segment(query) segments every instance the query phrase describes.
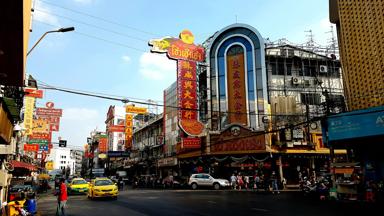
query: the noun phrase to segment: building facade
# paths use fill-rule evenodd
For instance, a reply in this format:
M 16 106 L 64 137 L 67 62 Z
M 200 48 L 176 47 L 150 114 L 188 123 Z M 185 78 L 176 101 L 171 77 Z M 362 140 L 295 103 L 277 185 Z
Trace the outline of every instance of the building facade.
M 124 145 L 125 137 L 124 131 L 125 119 L 125 109 L 124 107 L 114 106 L 110 106 L 107 114 L 107 118 L 105 122 L 107 128 L 106 132 L 108 139 L 108 150 L 113 151 L 124 151 L 125 149 L 125 143 Z
M 330 22 L 336 24 L 343 70 L 343 74 L 345 85 L 345 94 L 349 111 L 362 109 L 384 105 L 384 92 L 383 88 L 384 78 L 384 65 L 382 64 L 384 57 L 383 51 L 384 47 L 384 20 L 382 13 L 384 6 L 384 1 L 353 2 L 346 0 L 330 0 Z
M 75 161 L 76 160 L 71 157 L 71 149 L 66 147 L 53 147 L 47 158 L 47 161 L 52 161 L 53 163 L 53 170 L 67 170 L 67 168 L 70 172 L 69 175 L 73 175 L 76 171 Z
M 348 161 L 355 164 L 355 170 L 350 170 L 349 175 L 356 175 L 360 177 L 359 188 L 363 189 L 356 191 L 360 199 L 364 199 L 365 189 L 370 189 L 376 185 L 381 185 L 384 180 L 384 161 L 382 157 L 384 150 L 382 146 L 384 138 L 384 67 L 383 65 L 384 55 L 383 51 L 384 41 L 383 35 L 384 31 L 384 17 L 381 15 L 384 8 L 384 1 L 358 1 L 330 0 L 330 21 L 336 24 L 341 56 L 341 64 L 343 69 L 344 85 L 344 89 L 347 101 L 348 112 L 327 117 L 329 118 L 323 123 L 328 135 L 327 139 L 330 146 L 336 149 L 343 148 L 347 148 L 348 152 Z M 374 199 L 383 202 L 384 193 L 379 190 L 373 190 L 374 194 Z
M 82 165 L 83 158 L 84 152 L 80 150 L 76 150 L 74 149 L 70 151 L 72 161 L 73 159 L 75 163 L 74 167 L 74 171 L 73 173 L 78 176 L 80 176 L 81 175 Z

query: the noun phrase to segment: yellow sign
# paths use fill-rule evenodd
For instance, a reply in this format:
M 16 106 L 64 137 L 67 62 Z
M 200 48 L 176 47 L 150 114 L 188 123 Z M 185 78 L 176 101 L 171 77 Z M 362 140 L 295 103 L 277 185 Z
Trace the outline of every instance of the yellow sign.
M 53 162 L 52 161 L 48 161 L 47 163 L 46 161 L 45 168 L 48 170 L 53 170 Z
M 133 119 L 133 115 L 129 114 L 126 114 L 126 122 L 134 120 Z
M 50 125 L 46 119 L 39 119 L 41 118 L 33 120 L 33 132 L 36 133 L 44 133 L 46 134 L 50 132 Z
M 26 135 L 30 135 L 32 134 L 33 124 L 33 113 L 34 109 L 35 99 L 34 97 L 30 97 L 26 96 L 24 100 L 25 109 L 24 114 L 24 126 L 26 130 Z
M 144 108 L 132 106 L 126 106 L 126 112 L 128 113 L 132 113 L 143 114 L 147 113 L 147 108 Z

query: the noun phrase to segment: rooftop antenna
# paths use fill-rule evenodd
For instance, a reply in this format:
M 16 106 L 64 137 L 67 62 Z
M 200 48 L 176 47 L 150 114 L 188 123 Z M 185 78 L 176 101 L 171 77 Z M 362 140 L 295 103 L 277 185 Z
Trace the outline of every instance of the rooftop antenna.
M 235 23 L 237 23 L 237 15 L 235 15 Z
M 329 40 L 328 38 L 329 44 L 327 48 L 327 52 L 328 50 L 332 53 L 329 54 L 333 54 L 336 55 L 336 51 L 338 47 L 337 41 L 334 33 L 334 28 L 333 30 L 334 26 L 332 25 L 330 25 L 330 31 L 324 33 L 331 33 L 331 37 Z
M 314 41 L 314 36 L 311 29 L 307 31 L 304 31 L 310 33 L 305 36 L 309 39 L 308 40 L 306 44 L 307 48 L 312 51 L 314 51 L 315 42 Z

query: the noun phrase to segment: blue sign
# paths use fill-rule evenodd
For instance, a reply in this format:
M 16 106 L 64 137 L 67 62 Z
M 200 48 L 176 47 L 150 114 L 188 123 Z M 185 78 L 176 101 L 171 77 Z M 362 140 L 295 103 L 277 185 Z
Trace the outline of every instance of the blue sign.
M 130 155 L 130 153 L 129 152 L 119 151 L 109 151 L 108 150 L 107 155 L 109 158 L 114 157 L 129 157 Z
M 329 116 L 327 120 L 328 128 L 328 141 L 330 142 L 334 141 L 372 136 L 384 135 L 384 106 L 380 106 L 382 107 L 378 107 L 362 110 L 356 111 L 340 114 L 333 116 Z
M 48 145 L 39 145 L 39 150 L 44 151 L 48 151 Z

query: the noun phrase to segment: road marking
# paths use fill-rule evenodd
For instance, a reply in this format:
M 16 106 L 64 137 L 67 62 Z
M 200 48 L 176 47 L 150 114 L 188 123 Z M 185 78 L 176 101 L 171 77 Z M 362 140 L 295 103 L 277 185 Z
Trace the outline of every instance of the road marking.
M 259 208 L 251 208 L 251 210 L 258 211 L 267 212 L 270 210 Z

